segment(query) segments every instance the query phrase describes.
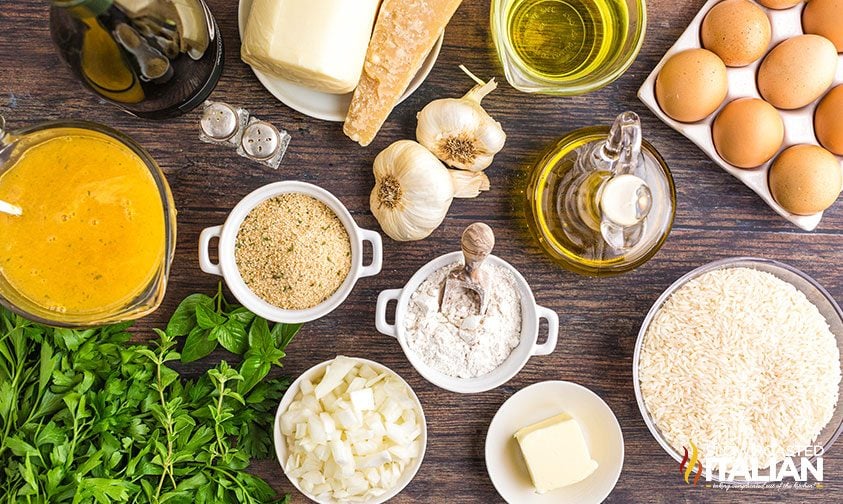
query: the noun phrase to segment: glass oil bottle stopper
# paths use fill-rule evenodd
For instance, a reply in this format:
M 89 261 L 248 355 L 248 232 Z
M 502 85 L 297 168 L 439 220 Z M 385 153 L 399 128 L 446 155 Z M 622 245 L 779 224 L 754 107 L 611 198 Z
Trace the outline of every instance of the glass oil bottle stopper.
M 594 203 L 600 216 L 599 230 L 604 240 L 612 247 L 619 250 L 631 249 L 642 238 L 643 223 L 652 208 L 653 200 L 651 191 L 645 180 L 635 174 L 637 167 L 644 164 L 641 152 L 641 130 L 639 118 L 634 112 L 625 112 L 616 119 L 605 143 L 595 145 L 592 151 L 593 159 L 596 165 L 595 170 L 600 170 L 604 166 L 611 175 L 605 178 L 594 195 Z
M 571 170 L 567 174 L 568 184 L 562 184 L 559 196 L 560 216 L 569 237 L 580 243 L 591 243 L 591 259 L 605 258 L 609 255 L 617 255 L 633 247 L 640 240 L 644 221 L 652 206 L 652 195 L 646 182 L 635 174 L 638 166 L 643 163 L 641 152 L 641 131 L 638 116 L 633 112 L 625 112 L 616 118 L 605 140 L 589 143 L 582 147 Z

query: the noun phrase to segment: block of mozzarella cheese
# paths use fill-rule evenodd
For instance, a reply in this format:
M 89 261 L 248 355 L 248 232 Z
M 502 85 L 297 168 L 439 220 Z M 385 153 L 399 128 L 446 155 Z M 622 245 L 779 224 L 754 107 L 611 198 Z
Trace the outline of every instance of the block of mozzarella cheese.
M 256 70 L 291 81 L 314 90 L 331 93 L 342 94 L 352 91 L 358 84 L 378 7 L 379 0 L 254 0 L 247 22 L 241 48 L 241 58 Z
M 343 131 L 353 140 L 365 146 L 371 142 L 419 69 L 462 0 L 383 0 L 367 52 L 360 82 L 354 93 Z
M 519 430 L 514 436 L 518 442 L 536 491 L 543 493 L 576 483 L 586 478 L 596 470 L 599 464 L 591 458 L 587 444 L 580 427 L 576 420 L 565 414 L 560 414 Z

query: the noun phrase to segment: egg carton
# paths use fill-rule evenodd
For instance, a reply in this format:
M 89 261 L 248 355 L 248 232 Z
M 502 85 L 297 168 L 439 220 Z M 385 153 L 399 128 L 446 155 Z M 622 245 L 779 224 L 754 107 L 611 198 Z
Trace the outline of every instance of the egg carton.
M 638 97 L 658 118 L 693 142 L 723 169 L 741 181 L 755 192 L 776 212 L 803 230 L 813 231 L 822 219 L 822 212 L 810 215 L 798 215 L 788 212 L 774 200 L 768 185 L 768 173 L 772 163 L 783 149 L 796 144 L 819 144 L 814 133 L 813 118 L 818 103 L 822 98 L 803 108 L 794 110 L 777 109 L 783 119 L 785 132 L 783 146 L 770 161 L 754 169 L 742 169 L 726 162 L 717 152 L 713 143 L 711 128 L 714 120 L 724 106 L 735 99 L 745 97 L 762 98 L 756 84 L 757 71 L 765 56 L 748 66 L 739 68 L 727 67 L 728 85 L 727 97 L 716 111 L 703 120 L 693 123 L 682 123 L 671 118 L 662 111 L 655 97 L 655 86 L 656 78 L 666 61 L 675 54 L 684 50 L 702 47 L 700 34 L 702 21 L 711 8 L 722 0 L 708 0 L 673 46 L 669 49 L 638 91 Z M 768 15 L 772 28 L 772 39 L 767 52 L 784 40 L 803 34 L 801 16 L 805 3 L 785 10 L 772 10 L 759 5 Z M 843 55 L 838 55 L 838 64 L 835 79 L 830 89 L 843 83 Z M 843 157 L 837 157 L 843 170 Z

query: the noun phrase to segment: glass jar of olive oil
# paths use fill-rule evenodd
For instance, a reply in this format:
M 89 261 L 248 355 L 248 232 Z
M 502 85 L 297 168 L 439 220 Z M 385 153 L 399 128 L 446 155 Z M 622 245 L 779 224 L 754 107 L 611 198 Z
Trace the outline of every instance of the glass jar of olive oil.
M 645 0 L 492 0 L 491 15 L 491 29 L 496 48 L 508 81 L 515 88 L 525 92 L 558 95 L 575 95 L 590 92 L 611 83 L 627 70 L 636 57 L 643 42 L 646 24 Z

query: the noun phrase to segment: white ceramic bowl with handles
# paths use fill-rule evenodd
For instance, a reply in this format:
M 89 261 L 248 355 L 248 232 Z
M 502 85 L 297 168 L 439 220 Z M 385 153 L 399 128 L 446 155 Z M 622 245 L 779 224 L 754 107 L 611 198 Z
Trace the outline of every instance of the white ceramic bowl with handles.
M 521 341 L 504 362 L 492 371 L 482 376 L 471 378 L 460 378 L 447 375 L 426 364 L 416 352 L 408 346 L 404 323 L 411 296 L 426 279 L 439 269 L 456 262 L 463 263 L 463 252 L 457 251 L 440 256 L 431 261 L 417 271 L 402 289 L 385 290 L 379 294 L 376 309 L 376 326 L 379 332 L 397 339 L 409 361 L 422 376 L 430 382 L 446 390 L 461 393 L 477 393 L 493 389 L 505 383 L 515 376 L 526 364 L 530 357 L 548 355 L 553 352 L 557 344 L 559 325 L 558 315 L 550 309 L 537 305 L 533 293 L 524 277 L 511 264 L 496 256 L 490 254 L 484 263 L 507 268 L 512 274 L 521 299 L 522 317 Z M 539 324 L 542 319 L 548 323 L 548 336 L 544 343 L 538 344 Z M 386 318 L 387 306 L 390 301 L 397 301 L 394 324 L 387 323 Z
M 347 297 L 359 278 L 377 275 L 382 268 L 382 241 L 379 233 L 358 227 L 345 206 L 329 192 L 315 185 L 298 181 L 283 181 L 265 185 L 246 196 L 234 207 L 223 225 L 206 228 L 201 232 L 199 242 L 199 258 L 200 268 L 207 273 L 223 277 L 228 287 L 239 302 L 257 315 L 274 322 L 291 323 L 307 322 L 322 317 L 337 308 Z M 235 260 L 235 241 L 242 222 L 256 206 L 267 199 L 287 193 L 298 193 L 313 197 L 327 205 L 337 216 L 347 232 L 351 245 L 351 265 L 349 273 L 336 292 L 323 302 L 309 309 L 293 310 L 282 309 L 267 302 L 251 291 L 241 276 Z M 210 258 L 210 242 L 212 238 L 219 238 L 218 249 L 219 263 L 213 263 Z M 363 266 L 363 242 L 370 242 L 372 249 L 372 263 Z

